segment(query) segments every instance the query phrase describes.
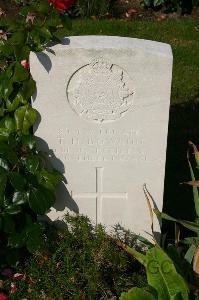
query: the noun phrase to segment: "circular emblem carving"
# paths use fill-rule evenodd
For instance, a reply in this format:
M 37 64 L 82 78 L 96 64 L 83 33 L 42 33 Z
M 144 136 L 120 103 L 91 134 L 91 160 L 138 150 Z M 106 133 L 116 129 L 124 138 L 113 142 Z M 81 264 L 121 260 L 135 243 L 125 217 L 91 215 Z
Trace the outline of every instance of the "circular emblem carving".
M 75 72 L 70 79 L 67 89 L 67 94 L 68 100 L 73 110 L 80 116 L 87 120 L 100 121 L 109 121 L 118 119 L 132 106 L 133 100 L 132 82 L 128 74 L 120 67 L 116 65 L 108 63 L 101 58 L 93 60 L 90 64 L 84 66 Z

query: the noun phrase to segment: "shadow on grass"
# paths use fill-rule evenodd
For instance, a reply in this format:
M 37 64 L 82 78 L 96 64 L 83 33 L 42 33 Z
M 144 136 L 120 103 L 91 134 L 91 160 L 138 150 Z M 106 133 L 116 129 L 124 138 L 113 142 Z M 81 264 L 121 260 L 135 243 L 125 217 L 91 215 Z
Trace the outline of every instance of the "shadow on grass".
M 171 106 L 170 113 L 168 140 L 167 152 L 166 169 L 165 180 L 164 203 L 164 211 L 177 218 L 192 220 L 195 218 L 193 196 L 191 187 L 186 185 L 180 185 L 180 183 L 190 180 L 190 175 L 187 158 L 188 141 L 192 141 L 197 145 L 199 145 L 199 103 L 192 103 L 176 105 Z M 174 224 L 171 222 L 163 221 L 163 232 L 168 232 L 168 238 L 174 237 Z M 187 235 L 188 231 L 184 230 L 182 232 L 182 236 Z

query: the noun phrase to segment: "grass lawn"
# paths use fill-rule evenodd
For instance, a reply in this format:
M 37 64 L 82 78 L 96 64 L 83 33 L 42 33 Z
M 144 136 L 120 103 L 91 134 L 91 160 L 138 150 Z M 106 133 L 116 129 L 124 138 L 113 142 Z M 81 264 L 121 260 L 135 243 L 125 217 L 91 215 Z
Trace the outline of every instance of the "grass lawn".
M 69 31 L 69 35 L 113 35 L 147 39 L 163 42 L 171 44 L 173 50 L 174 62 L 172 92 L 171 103 L 176 104 L 199 100 L 199 22 L 196 20 L 183 19 L 173 20 L 168 20 L 163 22 L 151 21 L 138 21 L 108 20 L 87 20 L 74 20 L 72 30 Z

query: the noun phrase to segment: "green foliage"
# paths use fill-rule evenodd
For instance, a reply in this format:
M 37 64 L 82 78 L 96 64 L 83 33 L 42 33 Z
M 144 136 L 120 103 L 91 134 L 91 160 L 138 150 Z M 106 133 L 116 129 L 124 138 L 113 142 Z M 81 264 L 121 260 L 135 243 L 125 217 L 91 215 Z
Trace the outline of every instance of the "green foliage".
M 51 227 L 47 230 L 47 239 L 49 246 L 49 252 L 45 255 L 40 254 L 30 259 L 26 264 L 25 268 L 22 267 L 21 272 L 26 274 L 26 281 L 18 282 L 18 290 L 13 299 L 22 299 L 24 298 L 33 300 L 46 298 L 50 300 L 63 299 L 99 299 L 104 300 L 109 299 L 118 298 L 122 291 L 127 290 L 133 286 L 137 286 L 141 287 L 146 285 L 146 278 L 144 273 L 144 269 L 135 259 L 119 249 L 114 240 L 109 238 L 101 226 L 94 228 L 88 219 L 83 216 L 76 216 L 74 217 L 67 215 L 66 220 L 67 228 L 59 232 Z
M 153 211 L 155 212 L 157 216 L 161 217 L 163 219 L 179 223 L 180 224 L 186 228 L 198 234 L 199 234 L 199 225 L 198 223 L 184 220 L 177 219 L 173 217 L 172 217 L 165 213 L 161 213 L 160 211 L 156 210 Z
M 145 266 L 147 274 L 147 279 L 148 283 L 151 288 L 150 291 L 133 290 L 122 294 L 120 299 L 123 300 L 127 299 L 132 300 L 137 299 L 140 294 L 143 298 L 145 294 L 151 295 L 149 299 L 168 300 L 173 299 L 184 300 L 188 299 L 188 287 L 186 282 L 182 276 L 177 272 L 174 264 L 170 257 L 157 245 L 149 249 L 145 255 L 123 244 L 123 248 L 129 253 L 135 257 L 139 262 Z
M 195 214 L 196 218 L 195 221 L 189 221 L 177 219 L 165 213 L 162 213 L 157 210 L 154 210 L 157 216 L 161 217 L 161 218 L 166 220 L 175 222 L 181 225 L 190 230 L 196 234 L 197 234 L 197 237 L 190 237 L 185 239 L 184 243 L 188 245 L 189 245 L 189 247 L 185 255 L 185 259 L 191 264 L 196 250 L 199 244 L 199 192 L 198 190 L 199 186 L 199 182 L 196 178 L 195 173 L 198 173 L 199 161 L 199 152 L 196 146 L 191 142 L 188 143 L 192 147 L 193 151 L 193 157 L 190 158 L 189 151 L 187 153 L 188 163 L 190 171 L 191 179 L 191 181 L 185 182 L 182 184 L 186 184 L 191 186 L 193 190 L 193 196 L 195 207 Z M 192 165 L 193 163 L 195 167 L 195 170 Z
M 196 146 L 192 142 L 188 142 L 191 147 L 192 156 L 190 159 L 189 150 L 187 154 L 188 161 L 191 177 L 191 181 L 185 182 L 183 183 L 192 186 L 195 206 L 195 212 L 196 218 L 195 222 L 177 219 L 157 210 L 154 210 L 157 216 L 163 219 L 171 221 L 181 225 L 197 234 L 197 237 L 189 237 L 179 242 L 179 235 L 180 231 L 176 229 L 175 245 L 169 244 L 166 248 L 167 253 L 162 250 L 156 243 L 154 247 L 149 249 L 145 255 L 126 245 L 120 242 L 117 243 L 130 254 L 134 256 L 137 260 L 145 266 L 147 274 L 148 283 L 151 289 L 142 289 L 134 288 L 125 293 L 122 293 L 120 300 L 152 299 L 160 299 L 164 300 L 175 299 L 188 299 L 189 293 L 194 299 L 198 299 L 198 292 L 199 258 L 198 254 L 199 250 L 199 216 L 198 212 L 199 202 L 198 190 L 199 186 L 199 180 L 196 180 L 195 172 L 198 172 L 199 162 L 199 152 Z M 188 282 L 192 289 L 188 290 Z M 193 163 L 196 167 L 196 171 L 193 167 Z
M 161 5 L 165 3 L 165 0 L 143 0 L 142 3 L 147 7 L 155 7 Z
M 199 181 L 196 181 L 195 174 L 196 173 L 198 177 L 199 161 L 199 152 L 196 146 L 191 142 L 189 142 L 190 146 L 192 146 L 192 148 L 194 152 L 194 163 L 195 169 L 193 170 L 192 164 L 189 155 L 189 150 L 187 153 L 188 163 L 190 171 L 191 178 L 191 182 L 186 183 L 190 185 L 193 187 L 193 197 L 195 206 L 195 210 L 196 218 L 199 219 L 199 191 L 198 189 L 199 185 L 196 183 Z M 199 237 L 199 234 L 198 235 Z
M 1 18 L 0 23 L 0 29 L 2 33 L 2 37 L 0 41 L 0 151 L 0 233 L 1 237 L 0 258 L 0 266 L 16 266 L 23 254 L 27 252 L 34 253 L 44 247 L 45 241 L 44 230 L 43 225 L 37 222 L 37 216 L 45 214 L 55 201 L 55 186 L 64 179 L 57 171 L 46 169 L 46 163 L 41 152 L 37 152 L 36 141 L 32 134 L 32 127 L 38 119 L 39 113 L 30 106 L 30 98 L 35 91 L 36 86 L 29 71 L 29 62 L 28 62 L 30 51 L 39 51 L 43 50 L 48 42 L 58 40 L 56 35 L 68 22 L 68 18 L 67 14 L 61 14 L 49 5 L 48 1 L 38 0 L 35 1 L 28 1 L 26 5 L 21 5 L 20 16 L 17 20 Z
M 189 150 L 187 153 L 188 163 L 190 171 L 191 177 L 191 181 L 185 182 L 182 184 L 187 184 L 193 188 L 193 195 L 195 207 L 195 214 L 196 218 L 195 221 L 188 221 L 175 218 L 165 213 L 163 213 L 157 210 L 154 210 L 157 216 L 163 219 L 174 222 L 185 227 L 197 235 L 198 236 L 190 236 L 179 242 L 179 228 L 176 232 L 175 242 L 175 246 L 170 244 L 167 247 L 167 253 L 169 257 L 173 262 L 178 273 L 192 286 L 193 298 L 195 295 L 197 300 L 198 296 L 198 280 L 199 269 L 198 265 L 199 237 L 199 216 L 198 212 L 199 202 L 198 192 L 199 184 L 199 180 L 197 180 L 195 175 L 198 171 L 199 163 L 199 152 L 196 146 L 191 142 L 188 142 L 191 147 L 192 158 L 189 154 Z M 137 253 L 134 249 L 126 249 L 147 267 L 146 261 L 142 254 Z M 131 291 L 130 295 L 136 295 L 136 293 Z M 177 283 L 178 279 L 175 279 L 175 283 Z M 194 164 L 196 168 L 192 168 Z M 134 299 L 133 296 L 129 299 Z M 154 287 L 150 282 L 148 283 Z M 164 274 L 164 272 L 161 273 Z M 180 286 L 180 284 L 177 285 Z
M 1 181 L 0 195 L 1 245 L 0 253 L 1 257 L 1 265 L 12 264 L 9 260 L 9 251 L 15 249 L 21 249 L 22 254 L 25 246 L 31 253 L 33 252 L 42 245 L 42 226 L 35 223 L 37 214 L 43 214 L 51 207 L 55 200 L 54 189 L 58 182 L 62 180 L 62 176 L 55 171 L 50 171 L 46 170 L 42 155 L 36 149 L 36 143 L 35 138 L 31 135 L 17 135 L 17 133 L 12 133 L 6 140 L 0 141 L 0 183 Z
M 181 11 L 182 14 L 189 13 L 191 13 L 193 6 L 197 6 L 199 4 L 199 0 L 160 0 L 142 0 L 141 3 L 146 7 L 156 8 L 160 6 L 165 6 L 168 12 L 177 11 Z
M 165 3 L 167 7 L 168 12 L 169 11 L 178 11 L 182 13 L 183 14 L 190 14 L 194 6 L 198 6 L 199 4 L 199 0 L 188 0 L 190 1 L 184 0 L 165 0 Z
M 138 288 L 133 288 L 127 292 L 123 292 L 120 297 L 120 300 L 147 300 L 145 299 L 150 300 L 156 300 L 157 298 L 150 292 L 143 288 L 144 289 Z
M 75 9 L 77 14 L 81 16 L 82 17 L 88 17 L 93 16 L 100 17 L 104 17 L 109 13 L 111 5 L 111 0 L 100 0 L 102 1 L 96 0 L 77 0 L 76 7 Z

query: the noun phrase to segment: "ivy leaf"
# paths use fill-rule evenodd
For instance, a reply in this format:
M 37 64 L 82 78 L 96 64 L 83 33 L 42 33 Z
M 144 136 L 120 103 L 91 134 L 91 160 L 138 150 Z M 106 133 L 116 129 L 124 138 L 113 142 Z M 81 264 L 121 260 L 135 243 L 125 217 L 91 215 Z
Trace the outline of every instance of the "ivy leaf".
M 17 31 L 13 33 L 11 37 L 9 39 L 9 43 L 13 45 L 13 44 L 16 45 L 20 45 L 20 46 L 24 44 L 26 39 L 26 34 L 24 30 L 17 30 Z
M 19 61 L 26 59 L 28 59 L 29 58 L 30 48 L 27 46 L 20 47 L 17 45 L 18 46 L 14 46 L 14 51 L 16 59 Z
M 11 164 L 15 164 L 17 161 L 18 160 L 16 152 L 14 151 L 12 147 L 14 145 L 10 144 L 7 144 L 3 142 L 0 142 L 0 154 L 2 157 L 2 158 L 6 159 L 6 161 L 8 160 Z
M 52 36 L 51 31 L 46 27 L 42 27 L 45 25 L 41 23 L 43 22 L 37 22 L 37 25 L 35 25 L 33 30 L 30 33 L 29 37 L 34 44 L 33 48 L 32 46 L 32 51 L 40 52 L 41 51 L 44 49 L 44 45 L 51 40 Z
M 9 134 L 15 132 L 16 128 L 15 126 L 15 122 L 14 119 L 8 116 L 5 116 L 0 122 L 0 128 L 5 129 L 8 133 Z
M 39 115 L 37 111 L 35 109 L 31 108 L 29 104 L 28 105 L 22 106 L 20 107 L 16 110 L 14 115 L 16 123 L 17 129 L 19 131 L 23 133 L 24 134 L 28 134 L 29 132 L 30 127 L 35 123 Z
M 45 245 L 43 234 L 43 227 L 39 224 L 32 224 L 28 226 L 26 230 L 26 243 L 27 249 L 28 249 L 30 253 L 34 254 L 35 252 L 43 250 Z
M 7 116 L 4 118 L 4 124 L 5 128 L 10 132 L 8 133 L 12 133 L 15 132 L 15 124 L 14 119 Z
M 13 248 L 15 249 L 8 248 L 7 251 L 8 249 L 10 250 L 6 252 L 6 264 L 11 267 L 15 267 L 14 268 L 18 267 L 21 257 L 21 253 L 20 249 Z
M 2 205 L 4 200 L 5 194 L 5 190 L 7 182 L 7 172 L 4 172 L 0 174 L 0 206 Z
M 7 116 L 5 116 L 0 122 L 0 154 L 5 154 L 6 159 L 7 158 L 9 154 L 9 161 L 11 157 L 11 151 L 13 159 L 16 158 L 16 153 L 13 153 L 11 145 L 6 144 L 9 142 L 10 134 L 14 133 L 16 130 L 15 121 L 14 119 Z M 4 142 L 6 141 L 7 143 Z
M 33 174 L 28 172 L 26 175 L 27 181 L 29 185 L 34 187 L 38 187 L 38 181 L 36 175 Z
M 63 179 L 63 177 L 59 172 L 55 171 L 51 171 L 51 172 L 44 169 L 37 173 L 37 176 L 39 184 L 43 186 L 48 189 L 53 190 L 55 190 L 54 189 L 58 183 L 60 183 Z
M 36 155 L 30 155 L 24 158 L 23 161 L 24 164 L 26 168 L 30 173 L 35 174 L 40 166 L 40 158 L 39 156 L 35 154 Z
M 37 5 L 35 6 L 37 11 L 40 13 L 48 13 L 50 11 L 50 7 L 48 3 L 46 2 L 40 2 L 39 5 Z
M 41 235 L 39 235 L 35 233 L 30 236 L 29 237 L 29 238 L 26 243 L 26 246 L 29 252 L 33 254 L 38 251 L 40 251 L 41 252 L 44 248 L 45 244 L 44 237 Z
M 13 91 L 13 86 L 11 80 L 8 78 L 3 78 L 0 84 L 0 93 L 2 97 L 6 98 L 10 97 L 9 96 Z
M 22 142 L 23 146 L 28 146 L 30 150 L 34 149 L 36 146 L 36 141 L 34 137 L 35 136 L 29 135 L 26 135 L 22 136 Z
M 15 192 L 13 196 L 13 203 L 18 204 L 16 205 L 21 205 L 25 203 L 27 203 L 28 199 L 28 195 L 27 192 L 23 192 L 19 191 L 20 192 Z
M 38 187 L 40 188 L 32 188 L 29 193 L 29 198 L 28 200 L 30 208 L 37 214 L 42 215 L 46 213 L 50 207 L 54 204 L 55 200 L 55 196 L 53 192 L 46 189 L 42 187 Z
M 17 62 L 15 63 L 14 74 L 12 78 L 12 81 L 15 82 L 20 82 L 28 79 L 29 75 L 29 72 L 22 66 L 20 62 Z
M 20 248 L 24 246 L 25 246 L 26 242 L 26 237 L 25 232 L 22 231 L 21 233 L 13 232 L 9 235 L 8 240 L 8 246 L 14 248 Z
M 18 94 L 14 99 L 15 100 L 11 101 L 8 99 L 6 101 L 6 106 L 9 112 L 15 111 L 19 105 L 21 101 L 20 102 L 21 98 L 21 95 Z
M 0 128 L 0 141 L 4 141 L 8 140 L 9 136 L 9 131 L 8 133 L 7 129 L 3 128 Z
M 2 107 L 0 107 L 0 117 L 3 117 L 4 115 L 5 109 Z
M 9 66 L 9 68 L 8 66 L 5 73 L 6 75 L 6 77 L 10 79 L 12 77 L 13 73 L 13 63 L 12 62 Z
M 29 38 L 31 39 L 31 43 L 33 42 L 35 44 L 32 50 L 38 52 L 42 51 L 43 50 L 43 46 L 42 48 L 40 37 L 39 34 L 36 30 L 32 30 L 30 33 Z M 40 51 L 37 51 L 38 50 Z
M 10 182 L 14 188 L 18 191 L 24 191 L 26 183 L 26 179 L 21 175 L 19 174 L 21 173 L 15 172 L 10 172 L 9 175 Z
M 9 165 L 6 159 L 0 158 L 0 167 L 6 170 L 9 170 Z
M 10 233 L 15 231 L 15 224 L 12 217 L 9 215 L 5 214 L 3 217 L 3 229 L 5 233 Z
M 0 51 L 5 57 L 6 58 L 10 58 L 8 57 L 12 56 L 13 52 L 13 46 L 7 42 L 5 42 L 5 43 L 1 45 L 0 50 Z
M 15 204 L 13 204 L 8 206 L 7 206 L 5 210 L 5 212 L 11 215 L 15 215 L 21 212 L 21 207 Z
M 24 99 L 28 99 L 32 96 L 35 91 L 36 87 L 36 84 L 34 80 L 32 79 L 28 80 L 30 81 L 25 81 L 23 84 L 22 90 L 21 91 L 23 95 Z
M 39 27 L 38 26 L 37 31 L 39 34 L 41 36 L 47 39 L 51 38 L 52 37 L 51 33 L 47 27 Z

